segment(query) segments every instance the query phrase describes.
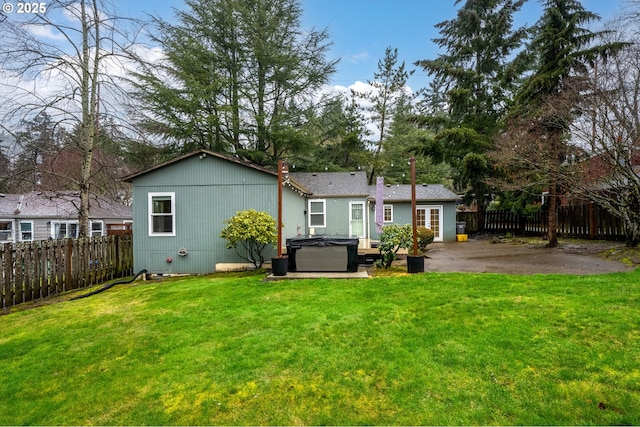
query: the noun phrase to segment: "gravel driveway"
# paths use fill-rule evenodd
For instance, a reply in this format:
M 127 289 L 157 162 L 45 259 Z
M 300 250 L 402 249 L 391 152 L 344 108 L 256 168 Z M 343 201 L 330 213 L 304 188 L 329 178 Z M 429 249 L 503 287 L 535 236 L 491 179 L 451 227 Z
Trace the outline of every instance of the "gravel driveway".
M 561 244 L 556 248 L 546 248 L 543 241 L 538 244 L 528 244 L 521 241 L 480 239 L 470 239 L 466 242 L 444 243 L 434 243 L 430 245 L 426 254 L 425 271 L 444 272 L 487 272 L 517 274 L 577 274 L 581 275 L 631 271 L 633 268 L 621 262 L 605 259 L 597 255 L 611 248 L 619 247 L 625 245 L 618 242 L 587 242 L 583 244 Z

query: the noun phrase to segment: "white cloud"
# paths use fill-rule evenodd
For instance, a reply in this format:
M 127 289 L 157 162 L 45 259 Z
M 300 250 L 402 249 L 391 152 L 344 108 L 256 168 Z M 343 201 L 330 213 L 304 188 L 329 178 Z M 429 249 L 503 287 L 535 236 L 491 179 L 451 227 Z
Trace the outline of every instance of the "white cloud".
M 368 52 L 366 51 L 361 51 L 361 52 L 351 55 L 345 55 L 344 58 L 345 61 L 350 63 L 355 64 L 368 61 L 370 56 Z
M 27 25 L 27 31 L 36 37 L 48 39 L 50 40 L 61 41 L 65 40 L 65 36 L 59 32 L 54 32 L 51 27 L 47 26 L 37 25 Z

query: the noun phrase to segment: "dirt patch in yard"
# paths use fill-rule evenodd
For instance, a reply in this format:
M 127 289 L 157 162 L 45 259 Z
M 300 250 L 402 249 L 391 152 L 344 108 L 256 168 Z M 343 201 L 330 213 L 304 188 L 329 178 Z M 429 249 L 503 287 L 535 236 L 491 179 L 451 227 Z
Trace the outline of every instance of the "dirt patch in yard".
M 484 237 L 482 238 L 470 238 L 467 242 L 444 243 L 434 243 L 430 245 L 425 257 L 425 271 L 444 272 L 486 272 L 516 274 L 599 274 L 631 271 L 640 266 L 640 250 L 626 248 L 623 242 L 561 240 L 557 248 L 546 248 L 546 242 L 540 239 L 521 239 L 515 238 L 503 239 L 495 237 Z M 406 260 L 400 260 L 396 262 L 402 264 Z

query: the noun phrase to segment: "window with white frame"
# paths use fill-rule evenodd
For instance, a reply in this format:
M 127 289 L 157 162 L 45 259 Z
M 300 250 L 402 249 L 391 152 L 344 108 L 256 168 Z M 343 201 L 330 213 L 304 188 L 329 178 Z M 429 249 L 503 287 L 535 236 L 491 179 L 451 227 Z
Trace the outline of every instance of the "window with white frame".
M 33 231 L 34 224 L 33 221 L 20 221 L 20 240 L 23 241 L 33 241 L 34 238 Z
M 383 220 L 385 223 L 389 223 L 393 222 L 393 205 L 383 205 Z
M 149 214 L 149 236 L 175 236 L 175 193 L 171 192 L 172 193 L 149 193 L 149 204 L 148 208 Z
M 326 227 L 326 200 L 309 200 L 308 207 L 309 227 Z
M 79 227 L 77 221 L 55 221 L 51 223 L 51 236 L 53 239 L 78 238 L 79 234 Z
M 0 220 L 0 242 L 7 242 L 14 241 L 13 220 Z
M 102 236 L 104 235 L 103 231 L 104 229 L 104 225 L 103 221 L 91 221 L 91 237 Z

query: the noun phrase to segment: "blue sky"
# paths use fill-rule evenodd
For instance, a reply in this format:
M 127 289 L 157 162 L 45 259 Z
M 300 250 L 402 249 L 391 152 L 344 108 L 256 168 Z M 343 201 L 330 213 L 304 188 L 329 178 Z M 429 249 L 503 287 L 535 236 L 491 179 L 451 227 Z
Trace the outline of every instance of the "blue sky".
M 304 12 L 303 26 L 328 27 L 334 43 L 332 55 L 341 58 L 337 73 L 332 80 L 334 84 L 348 86 L 359 80 L 364 82 L 372 79 L 379 59 L 383 57 L 386 47 L 398 48 L 399 57 L 411 69 L 415 60 L 435 58 L 439 52 L 432 39 L 439 36 L 438 30 L 434 27 L 437 23 L 455 18 L 458 8 L 452 0 L 302 0 Z M 586 9 L 599 14 L 605 20 L 614 17 L 619 10 L 620 0 L 583 0 L 582 4 Z M 541 8 L 539 1 L 530 0 L 517 17 L 520 23 L 534 24 L 540 16 Z M 414 89 L 427 86 L 429 79 L 424 71 L 419 68 L 410 80 L 409 85 Z
M 420 59 L 435 58 L 438 54 L 438 48 L 431 40 L 439 35 L 434 25 L 442 21 L 455 18 L 458 7 L 453 0 L 301 0 L 303 11 L 302 28 L 307 29 L 313 28 L 320 29 L 328 28 L 333 44 L 330 55 L 332 59 L 340 58 L 337 72 L 331 79 L 332 85 L 349 86 L 358 81 L 365 82 L 373 79 L 373 74 L 377 69 L 377 62 L 383 56 L 386 47 L 397 48 L 400 60 L 404 60 L 407 66 L 413 69 L 413 62 Z M 137 12 L 142 11 L 159 15 L 170 21 L 173 16 L 172 8 L 184 8 L 184 2 L 173 0 L 157 0 L 143 4 L 129 3 L 128 6 Z M 619 13 L 624 0 L 583 0 L 582 4 L 587 10 L 600 14 L 603 22 L 614 17 Z M 520 23 L 534 24 L 538 19 L 542 10 L 538 0 L 529 0 L 517 18 Z M 408 83 L 414 90 L 427 86 L 429 79 L 423 70 L 417 70 Z M 116 4 L 125 1 L 116 0 Z
M 332 44 L 329 59 L 341 59 L 330 82 L 332 86 L 350 87 L 358 81 L 365 82 L 373 79 L 373 75 L 377 70 L 377 63 L 382 58 L 387 47 L 398 48 L 399 61 L 404 61 L 408 69 L 415 69 L 413 63 L 418 60 L 436 58 L 439 52 L 432 39 L 439 35 L 435 25 L 445 20 L 455 19 L 458 7 L 453 0 L 299 0 L 303 9 L 302 30 L 328 28 Z M 183 0 L 113 0 L 113 6 L 120 14 L 144 17 L 150 15 L 159 16 L 170 22 L 174 20 L 174 10 L 186 8 Z M 585 9 L 600 14 L 602 22 L 614 18 L 628 0 L 581 0 Z M 539 19 L 541 12 L 540 0 L 529 0 L 516 18 L 519 24 L 533 24 Z M 409 81 L 409 86 L 414 90 L 426 87 L 430 79 L 423 70 L 417 69 Z M 13 4 L 19 0 L 3 0 Z

